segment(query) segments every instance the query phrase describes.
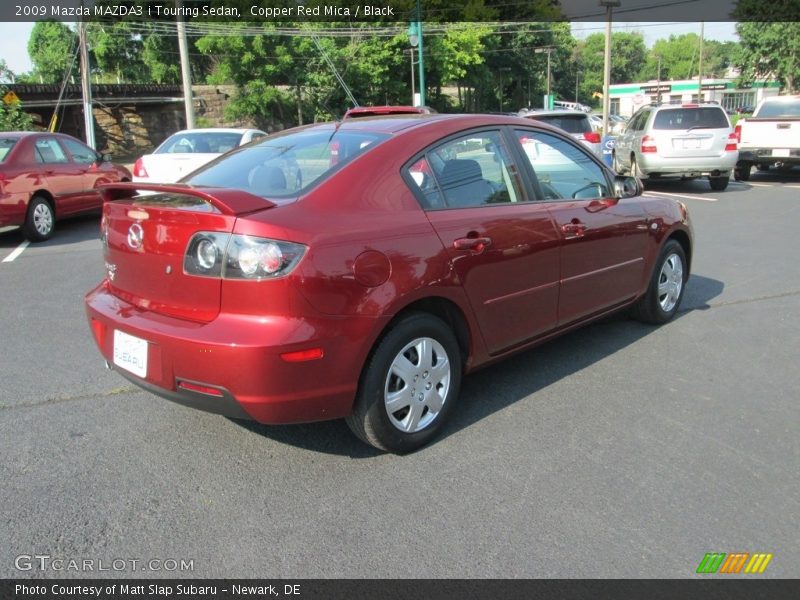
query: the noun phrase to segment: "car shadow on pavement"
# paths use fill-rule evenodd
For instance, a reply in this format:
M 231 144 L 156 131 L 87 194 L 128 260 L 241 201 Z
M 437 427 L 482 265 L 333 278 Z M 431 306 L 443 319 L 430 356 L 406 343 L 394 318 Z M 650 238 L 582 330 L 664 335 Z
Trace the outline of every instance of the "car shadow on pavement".
M 457 409 L 443 429 L 435 444 L 483 419 L 552 384 L 598 362 L 646 336 L 658 328 L 629 319 L 626 312 L 621 312 L 586 327 L 504 360 L 468 376 L 463 380 Z M 231 419 L 235 423 L 257 434 L 278 442 L 313 451 L 356 458 L 371 458 L 384 453 L 357 440 L 342 420 L 298 425 L 271 426 Z M 711 300 L 721 294 L 725 283 L 702 275 L 691 275 L 677 320 L 692 311 L 708 309 Z M 504 385 L 498 386 L 497 381 L 503 381 Z
M 48 241 L 32 243 L 30 248 L 45 248 L 62 246 L 79 243 L 94 239 L 99 239 L 99 214 L 73 217 L 57 222 L 52 236 Z M 1 249 L 12 250 L 21 244 L 25 239 L 21 228 L 3 228 L 0 232 L 0 254 L 4 254 Z

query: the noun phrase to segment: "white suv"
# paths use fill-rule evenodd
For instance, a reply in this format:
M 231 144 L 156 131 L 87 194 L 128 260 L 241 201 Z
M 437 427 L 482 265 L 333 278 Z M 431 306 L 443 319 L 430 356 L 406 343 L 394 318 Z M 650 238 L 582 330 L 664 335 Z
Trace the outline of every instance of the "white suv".
M 654 105 L 643 107 L 630 120 L 621 135 L 617 138 L 613 155 L 613 169 L 620 174 L 627 172 L 644 180 L 670 177 L 691 178 L 707 176 L 713 190 L 724 190 L 727 186 L 732 172 L 738 160 L 737 141 L 727 115 L 720 106 L 713 104 L 685 104 L 681 105 Z

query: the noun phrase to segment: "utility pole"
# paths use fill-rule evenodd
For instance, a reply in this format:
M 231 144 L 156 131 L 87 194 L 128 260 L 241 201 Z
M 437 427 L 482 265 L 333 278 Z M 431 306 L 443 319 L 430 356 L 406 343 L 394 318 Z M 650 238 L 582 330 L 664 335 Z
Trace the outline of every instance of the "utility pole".
M 418 106 L 424 106 L 426 101 L 425 96 L 424 62 L 423 39 L 423 32 L 421 15 L 420 0 L 417 0 L 416 9 L 416 13 L 414 16 L 414 20 L 410 22 L 407 32 L 409 38 L 409 42 L 412 48 L 412 53 L 414 47 L 418 46 L 418 54 L 419 94 L 419 102 Z M 413 105 L 417 106 L 416 101 Z M 412 70 L 413 68 L 413 60 L 412 62 Z
M 188 45 L 186 35 L 184 18 L 182 14 L 182 0 L 175 0 L 177 16 L 177 28 L 181 68 L 186 120 L 186 129 L 193 129 L 195 125 L 194 109 L 193 105 L 191 73 L 190 69 L 188 53 Z
M 704 26 L 704 22 L 700 22 L 700 39 L 699 56 L 698 79 L 698 100 L 701 104 L 703 101 L 703 92 L 702 88 L 703 74 L 703 65 Z
M 661 55 L 656 55 L 657 61 L 657 104 L 661 103 L 661 88 L 660 84 L 661 80 Z
M 604 74 L 603 97 L 603 135 L 608 135 L 609 127 L 610 95 L 611 46 L 612 30 L 612 7 L 619 7 L 621 4 L 620 0 L 600 0 L 599 5 L 606 7 L 606 31 L 604 55 Z
M 86 30 L 87 25 L 86 21 L 79 21 L 79 32 L 80 61 L 81 73 L 82 101 L 85 125 L 85 133 L 87 145 L 96 150 L 93 114 L 92 109 L 92 100 L 90 76 L 90 68 Z
M 551 54 L 554 47 L 547 47 L 543 48 L 538 48 L 534 49 L 534 53 L 547 53 L 547 84 L 546 90 L 547 100 L 543 108 L 547 109 L 551 109 L 552 107 L 550 100 L 551 92 Z

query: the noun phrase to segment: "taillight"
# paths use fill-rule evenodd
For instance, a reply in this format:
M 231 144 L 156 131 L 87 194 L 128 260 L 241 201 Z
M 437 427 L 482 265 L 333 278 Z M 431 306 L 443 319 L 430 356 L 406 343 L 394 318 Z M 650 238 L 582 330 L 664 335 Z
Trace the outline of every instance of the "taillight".
M 133 176 L 145 178 L 149 176 L 144 166 L 142 158 L 138 158 L 134 163 L 133 172 Z
M 741 125 L 737 124 L 734 129 L 734 135 L 737 142 L 737 143 L 741 143 Z
M 598 132 L 589 132 L 583 134 L 584 140 L 591 143 L 601 143 L 601 137 Z
M 305 246 L 295 243 L 248 236 L 208 232 L 194 234 L 188 245 L 184 260 L 184 272 L 191 275 L 253 280 L 271 279 L 287 275 L 297 264 L 305 252 Z
M 641 141 L 641 153 L 653 153 L 657 152 L 656 141 L 651 136 L 645 135 Z
M 739 140 L 738 139 L 737 133 L 730 133 L 728 137 L 727 143 L 725 147 L 725 151 L 737 151 L 738 147 L 737 144 Z

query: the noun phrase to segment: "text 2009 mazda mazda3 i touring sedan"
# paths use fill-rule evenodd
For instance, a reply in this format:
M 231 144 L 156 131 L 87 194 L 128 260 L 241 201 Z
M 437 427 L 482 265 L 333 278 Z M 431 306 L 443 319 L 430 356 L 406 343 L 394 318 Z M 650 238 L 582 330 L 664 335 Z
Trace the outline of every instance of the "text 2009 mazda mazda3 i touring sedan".
M 235 150 L 172 185 L 115 184 L 107 186 L 101 231 L 108 277 L 85 298 L 91 329 L 105 359 L 123 375 L 149 391 L 193 407 L 272 424 L 344 418 L 359 439 L 398 454 L 418 448 L 433 437 L 456 406 L 462 374 L 627 306 L 644 322 L 663 323 L 676 314 L 688 278 L 693 236 L 685 206 L 669 199 L 644 197 L 638 180 L 615 175 L 571 137 L 547 125 L 513 117 L 485 115 L 417 115 L 352 120 L 303 127 L 267 137 Z M 136 196 L 137 189 L 158 193 Z

